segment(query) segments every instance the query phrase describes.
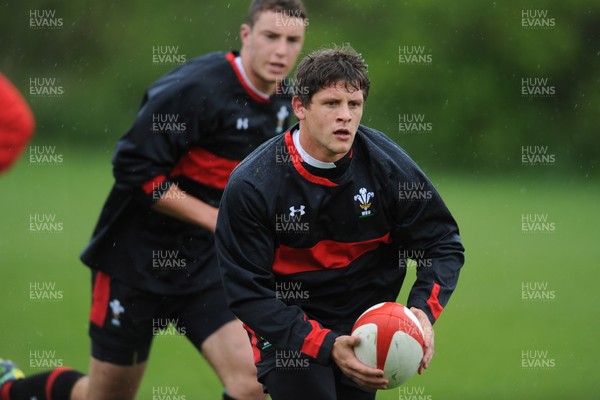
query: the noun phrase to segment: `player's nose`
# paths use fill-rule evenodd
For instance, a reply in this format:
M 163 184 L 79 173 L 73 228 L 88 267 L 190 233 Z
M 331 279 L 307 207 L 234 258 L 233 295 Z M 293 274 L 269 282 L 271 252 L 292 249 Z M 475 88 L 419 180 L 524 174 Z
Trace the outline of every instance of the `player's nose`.
M 275 54 L 280 57 L 284 57 L 287 53 L 287 48 L 288 44 L 287 43 L 287 39 L 285 36 L 281 36 L 278 40 L 275 47 Z
M 351 120 L 352 116 L 348 104 L 342 104 L 340 108 L 339 106 L 337 117 L 338 121 L 348 122 Z

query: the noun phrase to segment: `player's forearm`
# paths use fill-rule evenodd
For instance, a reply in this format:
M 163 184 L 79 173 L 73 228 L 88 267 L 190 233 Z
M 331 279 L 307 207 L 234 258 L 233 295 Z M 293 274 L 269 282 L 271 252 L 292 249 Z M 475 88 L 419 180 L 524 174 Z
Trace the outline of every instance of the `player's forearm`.
M 454 253 L 450 253 L 443 257 L 428 259 L 429 263 L 426 267 L 421 267 L 417 269 L 417 279 L 411 289 L 407 303 L 409 307 L 415 307 L 420 309 L 426 313 L 431 323 L 435 322 L 446 306 L 457 284 L 459 276 L 460 270 L 464 262 L 464 256 L 462 252 L 457 249 Z
M 412 288 L 408 300 L 408 306 L 418 308 L 424 311 L 432 324 L 436 321 L 446 305 L 456 286 L 460 271 L 464 263 L 464 248 L 461 241 L 457 224 L 439 195 L 429 182 L 431 197 L 428 201 L 412 204 L 412 215 L 404 215 L 399 225 L 399 231 L 408 233 L 404 235 L 402 243 L 403 252 L 407 258 L 412 258 L 417 264 L 417 279 Z M 415 219 L 414 215 L 420 216 Z
M 275 301 L 275 296 L 258 300 L 243 300 L 229 307 L 237 317 L 258 334 L 279 349 L 285 350 L 298 351 L 312 358 L 319 364 L 326 365 L 330 363 L 330 358 L 334 343 L 339 334 L 321 326 L 316 320 L 309 319 L 301 309 L 295 306 L 287 305 L 280 301 Z
M 153 209 L 175 218 L 198 225 L 213 232 L 215 231 L 218 212 L 218 209 L 184 192 L 176 185 L 171 185 L 168 191 L 157 201 L 153 205 Z
M 300 307 L 286 304 L 279 299 L 272 282 L 274 278 L 270 270 L 261 270 L 260 265 L 271 265 L 273 260 L 267 259 L 262 263 L 251 257 L 257 253 L 255 249 L 263 247 L 260 243 L 260 229 L 256 230 L 253 236 L 249 231 L 240 236 L 232 235 L 240 226 L 231 227 L 231 229 L 224 228 L 221 220 L 216 235 L 216 244 L 222 279 L 230 310 L 259 336 L 280 349 L 299 351 L 325 365 L 329 362 L 331 350 L 338 334 L 321 326 L 317 321 L 309 319 Z M 219 218 L 226 216 L 227 212 L 221 211 Z

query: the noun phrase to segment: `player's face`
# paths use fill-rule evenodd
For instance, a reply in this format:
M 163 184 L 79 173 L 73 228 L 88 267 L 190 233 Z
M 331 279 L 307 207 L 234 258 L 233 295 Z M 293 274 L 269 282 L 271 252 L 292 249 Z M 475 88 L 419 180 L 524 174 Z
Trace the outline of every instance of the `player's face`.
M 260 90 L 267 93 L 273 93 L 277 83 L 286 77 L 294 65 L 303 44 L 305 32 L 304 20 L 271 11 L 265 11 L 260 14 L 252 28 L 245 23 L 240 30 L 240 36 L 243 44 L 241 54 L 243 64 L 250 81 Z
M 350 150 L 363 113 L 364 102 L 363 91 L 345 87 L 344 83 L 338 83 L 320 90 L 313 95 L 311 103 L 306 107 L 297 97 L 293 98 L 292 103 L 295 113 L 300 122 L 300 143 L 306 152 L 318 160 L 325 162 L 334 162 L 340 159 Z

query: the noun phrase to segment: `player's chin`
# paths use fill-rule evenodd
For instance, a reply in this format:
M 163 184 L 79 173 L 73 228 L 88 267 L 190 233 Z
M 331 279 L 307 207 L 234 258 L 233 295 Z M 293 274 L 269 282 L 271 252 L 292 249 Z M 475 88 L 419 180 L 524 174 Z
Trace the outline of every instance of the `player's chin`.
M 351 147 L 354 140 L 354 135 L 335 135 L 334 139 L 331 144 L 332 147 L 340 150 L 344 152 L 349 150 Z
M 287 68 L 283 69 L 284 68 L 275 70 L 267 68 L 264 72 L 264 76 L 263 74 L 264 79 L 269 81 L 273 83 L 277 82 L 281 82 L 282 80 L 286 78 L 290 71 Z
M 331 146 L 332 153 L 340 155 L 344 155 L 350 151 L 351 147 L 351 143 L 338 143 L 338 144 Z

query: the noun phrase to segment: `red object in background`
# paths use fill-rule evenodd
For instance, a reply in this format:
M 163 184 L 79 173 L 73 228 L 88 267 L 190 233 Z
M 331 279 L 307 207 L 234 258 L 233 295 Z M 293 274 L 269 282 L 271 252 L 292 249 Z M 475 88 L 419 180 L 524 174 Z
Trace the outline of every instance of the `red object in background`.
M 33 115 L 27 103 L 17 89 L 4 75 L 0 73 L 0 172 L 6 171 L 17 159 L 33 134 L 35 123 Z

